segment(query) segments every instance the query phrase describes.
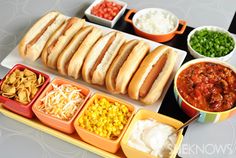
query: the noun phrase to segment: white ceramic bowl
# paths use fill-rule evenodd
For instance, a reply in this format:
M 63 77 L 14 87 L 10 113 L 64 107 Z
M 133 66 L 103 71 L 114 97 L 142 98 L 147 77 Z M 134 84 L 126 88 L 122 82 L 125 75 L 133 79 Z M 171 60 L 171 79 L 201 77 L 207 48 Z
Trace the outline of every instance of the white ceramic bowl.
M 217 59 L 222 61 L 226 61 L 230 59 L 235 52 L 236 50 L 236 41 L 234 37 L 226 30 L 222 28 L 215 26 L 200 26 L 202 27 L 198 27 L 190 32 L 188 36 L 187 41 L 188 49 L 191 55 L 195 58 L 212 58 Z M 202 30 L 205 29 L 213 31 L 217 31 L 226 33 L 231 37 L 233 38 L 234 42 L 234 49 L 228 54 L 224 56 L 220 57 L 208 57 L 201 54 L 196 51 L 191 47 L 190 42 L 190 40 L 191 36 L 197 31 Z
M 96 16 L 92 14 L 91 13 L 92 8 L 98 4 L 104 1 L 105 0 L 95 0 L 89 7 L 85 12 L 86 17 L 90 20 L 89 21 L 102 25 L 112 28 L 119 19 L 124 13 L 127 7 L 127 3 L 117 0 L 109 0 L 110 2 L 114 2 L 122 6 L 122 8 L 119 12 L 114 18 L 113 20 L 109 20 Z

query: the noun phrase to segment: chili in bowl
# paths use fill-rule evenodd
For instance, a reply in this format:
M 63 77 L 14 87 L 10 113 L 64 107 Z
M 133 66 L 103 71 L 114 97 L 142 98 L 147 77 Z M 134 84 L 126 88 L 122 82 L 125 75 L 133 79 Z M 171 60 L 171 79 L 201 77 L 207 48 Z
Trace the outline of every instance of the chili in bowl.
M 198 121 L 203 122 L 219 122 L 224 120 L 230 117 L 236 113 L 236 106 L 235 108 L 236 100 L 236 69 L 232 66 L 222 61 L 214 59 L 196 59 L 184 64 L 178 71 L 176 74 L 174 82 L 174 89 L 175 97 L 183 111 L 188 115 L 192 117 L 199 113 L 202 114 L 198 120 Z

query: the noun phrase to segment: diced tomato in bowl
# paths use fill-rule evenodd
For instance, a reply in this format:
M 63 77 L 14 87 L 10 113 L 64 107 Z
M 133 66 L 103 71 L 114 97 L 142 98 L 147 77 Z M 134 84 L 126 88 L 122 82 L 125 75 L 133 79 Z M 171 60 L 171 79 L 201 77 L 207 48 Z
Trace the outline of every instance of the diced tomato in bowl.
M 89 21 L 97 23 L 106 26 L 111 27 L 115 26 L 114 25 L 123 14 L 125 10 L 127 7 L 127 3 L 117 0 L 95 0 L 91 5 L 85 12 L 86 17 L 90 20 Z
M 113 20 L 114 18 L 119 12 L 122 8 L 122 5 L 119 4 L 111 1 L 105 0 L 95 6 L 91 9 L 91 14 L 92 14 L 99 17 L 104 18 L 108 20 Z

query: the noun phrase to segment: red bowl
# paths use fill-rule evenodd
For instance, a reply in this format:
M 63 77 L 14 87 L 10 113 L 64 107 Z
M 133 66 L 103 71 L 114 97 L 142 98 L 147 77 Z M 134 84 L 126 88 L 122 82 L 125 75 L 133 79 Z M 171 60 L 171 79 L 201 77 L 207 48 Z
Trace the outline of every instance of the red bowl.
M 38 77 L 40 73 L 45 79 L 45 80 L 44 84 L 43 84 L 35 95 L 33 99 L 27 104 L 23 104 L 15 100 L 11 99 L 8 98 L 1 95 L 0 96 L 0 102 L 4 104 L 2 106 L 11 111 L 28 118 L 32 118 L 34 115 L 32 111 L 32 106 L 35 101 L 44 89 L 46 86 L 50 81 L 50 77 L 47 75 L 43 73 L 28 67 L 20 64 L 17 64 L 12 68 L 0 82 L 0 86 L 1 86 L 3 82 L 6 78 L 6 76 L 10 75 L 11 74 L 16 70 L 24 70 L 25 68 L 35 73 Z

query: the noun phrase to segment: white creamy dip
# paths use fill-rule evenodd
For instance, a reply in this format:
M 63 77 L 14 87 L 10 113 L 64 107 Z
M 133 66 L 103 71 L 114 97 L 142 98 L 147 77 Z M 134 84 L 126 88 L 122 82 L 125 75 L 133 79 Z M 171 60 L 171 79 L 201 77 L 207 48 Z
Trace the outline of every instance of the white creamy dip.
M 173 30 L 176 26 L 176 17 L 164 11 L 160 10 L 151 9 L 144 13 L 138 17 L 135 21 L 135 26 L 139 29 L 145 32 L 152 34 L 164 34 L 168 33 Z
M 169 137 L 168 137 L 174 130 L 174 128 L 170 126 L 156 121 L 151 119 L 148 119 L 144 120 L 140 120 L 136 122 L 130 136 L 128 140 L 128 146 L 132 147 L 136 149 L 144 152 L 149 153 L 154 156 L 158 156 L 161 158 L 169 157 L 174 148 L 177 139 L 177 135 L 175 134 L 174 134 Z

